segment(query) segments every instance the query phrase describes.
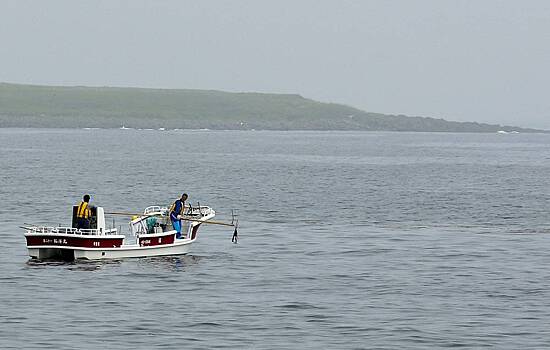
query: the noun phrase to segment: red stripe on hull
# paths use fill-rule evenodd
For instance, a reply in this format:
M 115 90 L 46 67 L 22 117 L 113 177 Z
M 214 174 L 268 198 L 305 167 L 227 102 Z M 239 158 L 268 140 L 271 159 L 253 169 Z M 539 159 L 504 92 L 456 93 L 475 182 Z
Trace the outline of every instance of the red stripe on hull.
M 92 248 L 106 248 L 121 247 L 124 238 L 114 238 L 96 237 L 76 236 L 72 237 L 49 235 L 45 235 L 41 236 L 26 236 L 27 244 L 28 247 L 45 246 L 66 246 Z
M 142 246 L 155 246 L 160 245 L 173 244 L 174 242 L 175 235 L 176 234 L 172 233 L 166 235 L 154 237 L 140 237 L 139 240 L 139 245 Z

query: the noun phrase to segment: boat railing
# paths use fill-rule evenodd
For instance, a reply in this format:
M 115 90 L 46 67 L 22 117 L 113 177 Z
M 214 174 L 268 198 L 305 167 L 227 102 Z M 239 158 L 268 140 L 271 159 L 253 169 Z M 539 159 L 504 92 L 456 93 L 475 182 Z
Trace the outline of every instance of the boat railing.
M 28 233 L 45 234 L 64 234 L 87 235 L 98 235 L 113 234 L 117 234 L 117 228 L 109 229 L 104 231 L 96 229 L 81 229 L 70 227 L 59 227 L 37 226 L 34 227 L 28 227 L 27 229 Z
M 195 207 L 186 207 L 184 214 L 186 216 L 194 216 L 192 217 L 199 216 L 201 217 L 209 215 L 212 213 L 213 209 L 208 206 L 197 206 Z
M 144 209 L 144 215 L 149 215 L 155 213 L 160 213 L 163 215 L 167 215 L 168 209 L 167 207 L 160 206 L 154 205 L 156 206 L 150 206 Z
M 198 216 L 203 217 L 201 216 L 206 216 L 211 214 L 213 210 L 208 206 L 202 206 L 186 206 L 184 210 L 184 216 L 191 216 L 193 217 Z M 167 207 L 154 205 L 156 206 L 150 206 L 144 209 L 144 215 L 160 214 L 166 216 L 168 215 L 169 210 Z

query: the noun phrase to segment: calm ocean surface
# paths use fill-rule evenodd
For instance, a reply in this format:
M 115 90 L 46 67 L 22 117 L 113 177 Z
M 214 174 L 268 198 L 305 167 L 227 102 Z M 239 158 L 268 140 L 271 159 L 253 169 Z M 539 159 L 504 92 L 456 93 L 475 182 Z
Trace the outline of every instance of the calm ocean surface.
M 445 348 L 546 349 L 550 347 L 550 135 L 528 135 L 336 132 L 286 132 L 0 129 L 0 349 L 243 349 L 430 349 Z M 185 190 L 193 203 L 207 204 L 218 210 L 217 220 L 230 220 L 230 208 L 240 209 L 240 244 L 231 244 L 232 229 L 218 226 L 202 227 L 191 254 L 183 257 L 154 258 L 101 262 L 51 263 L 29 262 L 22 230 L 17 227 L 24 223 L 68 224 L 72 205 L 85 193 L 91 193 L 93 203 L 114 211 L 140 211 L 150 204 L 169 204 Z M 116 226 L 127 224 L 119 218 Z

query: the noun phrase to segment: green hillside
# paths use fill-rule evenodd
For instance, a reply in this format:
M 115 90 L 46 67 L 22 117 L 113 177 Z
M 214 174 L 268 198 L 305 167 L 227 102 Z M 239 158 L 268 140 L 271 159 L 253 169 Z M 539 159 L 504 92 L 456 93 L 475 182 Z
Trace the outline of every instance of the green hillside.
M 122 126 L 141 128 L 183 128 L 295 130 L 368 130 L 415 131 L 495 132 L 500 130 L 528 132 L 533 130 L 484 124 L 451 122 L 440 119 L 377 114 L 365 112 L 348 106 L 319 102 L 296 95 L 285 94 L 231 93 L 218 91 L 97 87 L 61 87 L 24 85 L 0 83 L 0 127 L 95 127 L 112 128 Z

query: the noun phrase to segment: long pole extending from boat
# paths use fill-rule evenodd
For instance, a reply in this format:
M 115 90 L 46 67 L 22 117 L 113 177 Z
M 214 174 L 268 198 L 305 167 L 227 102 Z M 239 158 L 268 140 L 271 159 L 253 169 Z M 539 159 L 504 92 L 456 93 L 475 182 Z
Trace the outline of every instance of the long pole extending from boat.
M 233 227 L 235 226 L 234 224 L 208 220 L 207 221 L 203 220 L 187 218 L 181 218 L 181 220 L 188 221 L 200 222 L 202 223 L 220 225 Z M 129 216 L 141 216 L 139 217 L 148 216 L 155 216 L 159 214 L 144 214 L 121 212 L 105 212 L 106 215 L 110 215 Z

